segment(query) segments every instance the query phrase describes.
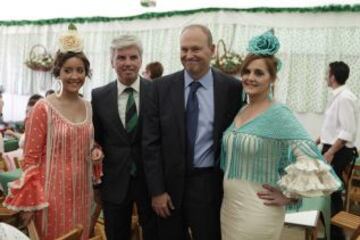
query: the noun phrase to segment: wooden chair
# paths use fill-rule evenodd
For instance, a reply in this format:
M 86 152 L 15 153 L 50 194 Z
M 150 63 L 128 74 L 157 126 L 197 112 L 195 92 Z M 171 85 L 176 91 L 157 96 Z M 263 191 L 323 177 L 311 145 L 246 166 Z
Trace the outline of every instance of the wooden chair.
M 360 202 L 360 184 L 359 186 L 360 180 L 360 166 L 356 166 L 356 164 L 353 168 L 352 172 L 348 181 L 348 183 L 346 187 L 345 206 L 345 210 L 348 212 L 350 211 L 350 207 L 351 203 L 356 202 Z M 353 182 L 358 181 L 358 185 L 353 184 L 355 183 Z
M 56 239 L 57 240 L 80 240 L 81 238 L 81 237 L 83 230 L 83 226 L 79 224 L 80 225 L 78 225 L 72 230 L 66 234 Z
M 106 240 L 106 237 L 104 227 L 103 221 L 98 221 L 95 226 L 94 233 L 95 233 L 93 237 L 88 240 Z
M 37 231 L 33 220 L 31 220 L 27 227 L 28 233 L 29 236 L 31 240 L 40 240 L 40 238 Z
M 2 153 L 0 153 L 0 171 L 5 171 L 3 172 L 8 171 L 7 165 L 3 157 Z
M 351 236 L 350 240 L 356 240 L 360 235 L 360 216 L 355 215 L 348 212 L 342 211 L 340 212 L 331 218 L 331 222 L 332 224 L 347 230 L 349 230 L 353 231 L 353 234 Z
M 138 213 L 136 204 L 134 203 L 133 207 L 132 216 L 132 225 L 131 223 L 132 238 L 130 239 L 135 240 L 143 240 L 142 231 L 139 221 Z

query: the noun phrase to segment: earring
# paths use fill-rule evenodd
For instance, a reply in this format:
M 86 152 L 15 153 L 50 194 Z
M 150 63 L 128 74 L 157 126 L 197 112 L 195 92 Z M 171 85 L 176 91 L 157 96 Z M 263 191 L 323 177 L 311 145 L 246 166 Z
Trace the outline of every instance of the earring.
M 55 94 L 57 98 L 58 96 L 58 98 L 62 95 L 63 89 L 63 84 L 61 80 L 59 79 L 58 78 L 55 82 Z
M 273 100 L 274 96 L 274 84 L 272 83 L 271 82 L 269 88 L 269 92 L 268 96 L 269 100 Z
M 246 103 L 244 104 L 248 103 L 248 97 L 247 92 L 246 94 L 243 90 L 242 95 L 242 103 Z

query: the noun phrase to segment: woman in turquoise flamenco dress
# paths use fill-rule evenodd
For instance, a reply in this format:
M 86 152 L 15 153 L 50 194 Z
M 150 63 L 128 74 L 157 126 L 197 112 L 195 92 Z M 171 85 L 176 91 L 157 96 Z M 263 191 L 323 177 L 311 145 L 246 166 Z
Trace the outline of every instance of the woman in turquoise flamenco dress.
M 225 132 L 223 138 L 221 160 L 221 164 L 224 171 L 224 196 L 221 209 L 221 222 L 222 240 L 242 240 L 279 239 L 283 226 L 285 214 L 285 207 L 300 207 L 302 197 L 311 197 L 327 195 L 341 188 L 341 183 L 329 165 L 324 162 L 321 154 L 309 135 L 286 105 L 275 102 L 272 98 L 273 85 L 277 77 L 277 72 L 281 67 L 281 62 L 274 55 L 278 50 L 280 45 L 276 37 L 270 31 L 251 39 L 248 49 L 249 53 L 244 60 L 241 71 L 241 78 L 244 91 L 248 96 L 248 104 L 243 107 L 235 118 L 232 125 Z

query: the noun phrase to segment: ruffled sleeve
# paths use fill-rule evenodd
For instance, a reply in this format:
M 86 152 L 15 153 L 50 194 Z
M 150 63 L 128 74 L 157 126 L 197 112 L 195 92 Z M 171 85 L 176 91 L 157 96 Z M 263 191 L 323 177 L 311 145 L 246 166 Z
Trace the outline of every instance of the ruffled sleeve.
M 44 174 L 40 169 L 42 162 L 45 158 L 47 129 L 47 112 L 45 102 L 41 99 L 35 106 L 27 122 L 26 131 L 25 149 L 24 153 L 23 172 L 21 178 L 8 184 L 9 190 L 8 195 L 2 204 L 13 211 L 30 211 L 42 209 L 48 206 L 48 203 L 45 198 L 43 185 L 41 182 Z
M 321 154 L 314 143 L 310 141 L 299 141 L 296 143 L 289 145 L 288 158 L 291 163 L 285 169 L 285 174 L 279 179 L 278 184 L 287 197 L 295 198 L 304 197 L 314 197 L 328 195 L 335 191 L 339 190 L 341 188 L 342 184 L 330 165 L 324 161 Z

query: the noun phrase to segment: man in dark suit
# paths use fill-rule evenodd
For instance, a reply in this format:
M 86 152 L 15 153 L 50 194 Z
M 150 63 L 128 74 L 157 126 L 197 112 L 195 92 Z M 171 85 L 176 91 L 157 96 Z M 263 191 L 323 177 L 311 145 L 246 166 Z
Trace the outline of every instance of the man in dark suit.
M 225 75 L 211 68 L 210 63 L 214 50 L 211 33 L 204 25 L 191 25 L 184 28 L 180 37 L 181 53 L 181 60 L 185 69 L 157 80 L 153 82 L 149 103 L 144 119 L 143 149 L 145 174 L 152 199 L 152 207 L 158 216 L 159 240 L 183 240 L 189 238 L 188 233 L 190 232 L 194 240 L 220 240 L 220 208 L 222 196 L 222 176 L 219 166 L 219 158 L 222 133 L 231 123 L 241 106 L 242 94 L 242 89 L 240 81 Z
M 103 162 L 103 175 L 100 190 L 105 222 L 105 231 L 108 240 L 127 240 L 131 238 L 131 218 L 134 201 L 136 203 L 143 232 L 144 240 L 157 239 L 156 226 L 156 216 L 152 210 L 150 203 L 150 197 L 147 190 L 142 162 L 141 142 L 143 129 L 142 124 L 143 110 L 146 109 L 145 104 L 146 95 L 149 91 L 150 82 L 139 77 L 139 72 L 142 62 L 142 44 L 135 36 L 125 35 L 113 40 L 111 48 L 111 63 L 117 75 L 117 80 L 92 91 L 93 122 L 95 130 L 95 141 L 101 146 L 105 156 Z

